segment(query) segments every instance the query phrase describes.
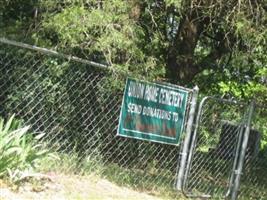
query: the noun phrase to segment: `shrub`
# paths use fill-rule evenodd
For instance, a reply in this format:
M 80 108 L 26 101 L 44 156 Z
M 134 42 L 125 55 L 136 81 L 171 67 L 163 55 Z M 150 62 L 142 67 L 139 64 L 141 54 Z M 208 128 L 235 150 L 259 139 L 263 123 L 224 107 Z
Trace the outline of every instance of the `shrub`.
M 29 133 L 30 126 L 21 126 L 21 122 L 14 119 L 14 115 L 8 119 L 6 123 L 3 118 L 0 118 L 0 178 L 10 178 L 14 182 L 25 176 L 25 172 L 29 172 L 34 170 L 37 166 L 40 160 L 47 156 L 51 156 L 52 155 L 48 150 L 44 148 L 40 141 L 44 134 L 33 135 Z

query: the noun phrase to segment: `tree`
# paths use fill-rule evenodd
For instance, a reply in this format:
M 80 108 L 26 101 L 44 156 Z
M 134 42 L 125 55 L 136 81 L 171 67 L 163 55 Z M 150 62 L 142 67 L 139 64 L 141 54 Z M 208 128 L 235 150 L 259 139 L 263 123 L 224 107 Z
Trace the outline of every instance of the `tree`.
M 57 2 L 50 0 L 28 1 L 22 8 L 14 10 L 14 1 L 6 0 L 2 9 L 2 16 L 12 31 L 20 34 L 22 29 L 29 40 L 39 45 L 57 49 L 61 51 L 90 59 L 127 71 L 149 77 L 153 79 L 167 79 L 171 82 L 189 86 L 197 84 L 208 93 L 230 94 L 239 98 L 249 98 L 257 93 L 260 97 L 259 102 L 266 102 L 266 49 L 267 29 L 266 0 L 253 1 L 249 0 L 238 1 L 234 0 L 225 1 L 221 0 L 147 0 L 143 1 L 139 0 L 68 0 Z M 17 5 L 22 0 L 15 0 Z

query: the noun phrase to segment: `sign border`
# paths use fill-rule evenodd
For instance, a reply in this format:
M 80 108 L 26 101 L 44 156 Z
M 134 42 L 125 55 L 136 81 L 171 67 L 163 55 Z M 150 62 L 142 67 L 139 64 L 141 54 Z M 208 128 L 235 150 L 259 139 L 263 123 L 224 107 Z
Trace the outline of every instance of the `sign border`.
M 135 78 L 127 77 L 123 95 L 123 97 L 121 105 L 119 120 L 116 136 L 119 136 L 127 138 L 132 138 L 145 141 L 149 141 L 164 144 L 166 144 L 178 146 L 180 143 L 180 139 L 183 134 L 185 129 L 186 111 L 188 106 L 189 94 L 189 93 L 193 91 L 194 90 L 190 89 L 175 85 L 168 83 L 151 82 L 143 80 L 139 80 Z M 180 135 L 178 138 L 174 137 L 163 136 L 151 133 L 143 132 L 135 130 L 126 129 L 122 127 L 122 129 L 127 131 L 130 132 L 136 132 L 140 134 L 142 134 L 151 135 L 160 139 L 160 138 L 164 138 L 170 140 L 174 140 L 175 143 L 167 142 L 162 141 L 154 139 L 149 139 L 141 137 L 137 137 L 128 135 L 120 134 L 120 129 L 122 121 L 122 114 L 125 97 L 127 95 L 126 92 L 127 83 L 129 80 L 129 79 L 144 83 L 155 85 L 169 89 L 173 89 L 175 88 L 179 90 L 184 90 L 182 91 L 186 93 L 185 108 L 183 114 L 182 129 L 181 127 Z

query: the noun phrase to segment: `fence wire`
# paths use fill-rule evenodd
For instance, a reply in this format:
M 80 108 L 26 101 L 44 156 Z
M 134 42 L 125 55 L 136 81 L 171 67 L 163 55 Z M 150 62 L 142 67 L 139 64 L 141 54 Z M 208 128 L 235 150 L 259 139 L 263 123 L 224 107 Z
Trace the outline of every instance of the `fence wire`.
M 156 192 L 161 189 L 165 194 L 169 192 L 176 196 L 177 192 L 173 191 L 178 161 L 180 146 L 174 146 L 118 137 L 116 135 L 119 115 L 123 92 L 123 87 L 126 77 L 104 69 L 102 70 L 86 64 L 55 56 L 47 55 L 36 51 L 32 51 L 14 46 L 0 43 L 0 116 L 6 118 L 15 113 L 17 119 L 23 120 L 25 124 L 31 125 L 33 133 L 45 133 L 44 142 L 60 153 L 59 165 L 64 166 L 68 162 L 66 171 L 74 171 L 80 173 L 100 171 L 102 175 L 123 184 L 130 185 L 137 188 Z
M 235 150 L 238 142 L 239 124 L 241 124 L 244 114 L 245 116 L 246 107 L 240 105 L 217 101 L 216 99 L 208 98 L 200 109 L 198 122 L 196 142 L 194 141 L 190 168 L 188 174 L 186 189 L 187 192 L 197 196 L 209 195 L 222 198 L 226 195 L 229 187 L 228 183 L 233 169 L 235 154 Z
M 240 194 L 240 199 L 256 199 L 262 200 L 267 199 L 267 176 L 266 172 L 267 168 L 267 164 L 266 160 L 267 160 L 266 154 L 263 150 L 259 150 L 265 145 L 267 145 L 262 142 L 266 140 L 267 126 L 267 107 L 262 105 L 256 105 L 252 123 L 252 128 L 250 132 L 249 143 L 247 147 L 246 152 L 245 163 L 241 178 L 241 182 L 239 194 Z
M 248 105 L 232 101 L 226 101 L 214 98 L 208 98 L 202 101 L 198 115 L 195 139 L 192 139 L 192 147 L 189 159 L 189 167 L 186 176 L 185 188 L 184 189 L 188 196 L 197 197 L 209 197 L 217 199 L 230 199 L 234 181 L 234 175 L 236 172 L 234 167 L 237 163 L 240 155 L 238 147 L 242 144 L 245 121 L 248 115 Z M 260 135 L 266 132 L 266 122 L 258 120 L 266 120 L 266 112 L 260 107 L 254 114 L 254 120 L 250 134 L 246 152 L 245 162 L 241 180 L 241 186 L 239 192 L 239 199 L 267 199 L 266 190 L 267 189 L 266 180 L 266 176 L 261 173 L 267 169 L 264 165 L 264 158 L 260 158 L 259 152 L 260 150 Z M 258 127 L 254 127 L 257 123 Z M 260 111 L 261 116 L 258 115 Z
M 126 138 L 116 136 L 121 103 L 126 76 L 104 68 L 93 66 L 88 63 L 55 54 L 51 55 L 47 52 L 36 50 L 35 51 L 13 45 L 9 45 L 0 42 L 0 116 L 6 118 L 15 113 L 17 119 L 23 120 L 25 124 L 31 125 L 33 133 L 45 133 L 43 140 L 48 146 L 59 153 L 58 166 L 63 167 L 66 173 L 71 172 L 82 174 L 87 173 L 99 173 L 105 177 L 111 179 L 119 184 L 128 185 L 157 194 L 160 193 L 179 200 L 181 194 L 174 189 L 179 163 L 180 146 L 173 146 Z M 196 196 L 205 194 L 215 198 L 224 198 L 231 186 L 230 182 L 233 169 L 236 148 L 241 125 L 247 113 L 247 105 L 236 103 L 232 103 L 210 98 L 202 106 L 197 124 L 196 139 L 192 144 L 192 148 L 186 173 L 186 178 L 184 188 L 186 193 Z M 263 176 L 267 168 L 264 153 L 260 153 L 260 136 L 266 135 L 266 108 L 257 107 L 247 150 L 243 174 L 241 180 L 240 199 L 267 199 L 267 176 Z M 188 103 L 186 119 L 190 108 Z M 190 92 L 189 102 L 193 96 Z

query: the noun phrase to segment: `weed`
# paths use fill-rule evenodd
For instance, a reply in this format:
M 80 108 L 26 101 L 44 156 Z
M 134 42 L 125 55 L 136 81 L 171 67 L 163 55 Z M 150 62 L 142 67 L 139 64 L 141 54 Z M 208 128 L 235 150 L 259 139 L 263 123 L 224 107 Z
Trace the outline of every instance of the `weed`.
M 8 178 L 11 183 L 16 183 L 26 178 L 27 175 L 37 167 L 38 167 L 39 161 L 45 157 L 51 157 L 52 153 L 48 150 L 40 143 L 40 139 L 45 135 L 43 134 L 34 135 L 29 132 L 31 126 L 21 126 L 21 121 L 15 120 L 13 115 L 5 123 L 4 119 L 0 118 L 0 178 Z

